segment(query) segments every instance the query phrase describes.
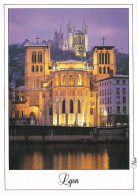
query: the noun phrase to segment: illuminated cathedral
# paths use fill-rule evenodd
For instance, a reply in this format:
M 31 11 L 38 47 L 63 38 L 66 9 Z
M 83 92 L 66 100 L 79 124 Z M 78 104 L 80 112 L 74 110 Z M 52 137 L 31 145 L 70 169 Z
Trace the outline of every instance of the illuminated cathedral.
M 98 89 L 99 85 L 98 81 L 107 78 L 111 75 L 116 75 L 116 58 L 114 50 L 114 46 L 94 46 L 93 63 L 93 67 L 89 66 L 87 62 L 71 60 L 65 61 L 60 61 L 55 63 L 50 60 L 50 48 L 45 45 L 41 45 L 37 43 L 32 45 L 30 44 L 25 46 L 25 86 L 20 87 L 16 88 L 12 87 L 9 91 L 10 95 L 9 106 L 9 112 L 10 124 L 46 125 L 49 126 L 53 125 L 57 126 L 61 125 L 62 126 L 100 126 L 99 107 L 99 93 Z M 77 46 L 77 32 L 73 33 L 71 25 L 69 23 L 68 28 L 70 34 L 69 41 L 69 48 L 73 50 L 81 52 L 86 52 L 87 46 L 87 41 L 84 36 L 82 40 L 83 35 L 80 31 L 79 37 L 80 35 L 82 44 L 84 42 L 85 47 L 81 50 Z M 85 30 L 85 36 L 87 32 L 85 28 L 82 29 Z

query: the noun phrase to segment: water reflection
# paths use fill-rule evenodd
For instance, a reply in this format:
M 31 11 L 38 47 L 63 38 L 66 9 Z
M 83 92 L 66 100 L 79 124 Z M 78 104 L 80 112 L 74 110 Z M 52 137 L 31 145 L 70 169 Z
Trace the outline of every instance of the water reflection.
M 9 156 L 10 162 L 9 168 L 14 170 L 18 169 L 29 170 L 45 170 L 43 169 L 60 170 L 62 169 L 67 170 L 67 169 L 74 170 L 78 170 L 93 169 L 97 170 L 108 169 L 128 169 L 129 165 L 128 161 L 129 157 L 128 152 L 128 144 L 93 144 L 92 145 L 86 144 L 43 144 L 35 145 L 37 144 L 27 145 L 17 145 L 19 144 L 10 145 L 10 152 Z

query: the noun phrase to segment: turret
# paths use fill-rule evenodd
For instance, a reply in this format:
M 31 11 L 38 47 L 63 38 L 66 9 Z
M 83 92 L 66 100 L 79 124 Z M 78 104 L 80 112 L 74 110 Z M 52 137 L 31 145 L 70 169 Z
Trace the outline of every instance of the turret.
M 67 29 L 68 33 L 73 33 L 73 25 L 69 22 L 68 26 L 67 24 Z
M 85 23 L 85 20 L 84 22 L 84 26 L 83 24 L 82 30 L 84 34 L 88 34 L 88 27 Z

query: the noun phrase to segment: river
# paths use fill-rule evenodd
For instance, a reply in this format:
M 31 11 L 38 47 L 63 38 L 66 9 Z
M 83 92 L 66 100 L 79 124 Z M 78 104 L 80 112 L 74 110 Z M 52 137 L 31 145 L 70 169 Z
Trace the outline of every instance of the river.
M 88 144 L 84 143 L 80 144 L 41 144 L 22 144 L 12 143 L 9 147 L 9 169 L 12 170 L 90 170 L 123 169 L 129 169 L 129 145 L 126 143 L 106 143 L 108 144 L 103 143 L 99 144 L 99 143 Z

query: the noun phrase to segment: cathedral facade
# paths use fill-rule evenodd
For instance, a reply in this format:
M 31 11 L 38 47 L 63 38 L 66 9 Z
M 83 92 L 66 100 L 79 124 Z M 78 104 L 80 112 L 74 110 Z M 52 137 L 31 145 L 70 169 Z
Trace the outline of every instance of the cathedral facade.
M 9 93 L 10 93 L 9 108 L 9 112 L 10 124 L 48 125 L 48 126 L 52 125 L 73 126 L 100 126 L 99 105 L 99 93 L 98 86 L 99 80 L 104 79 L 110 76 L 116 74 L 116 64 L 114 48 L 113 46 L 94 46 L 93 67 L 89 67 L 86 62 L 70 60 L 66 61 L 62 61 L 54 63 L 50 60 L 50 48 L 47 46 L 37 44 L 35 45 L 29 45 L 31 44 L 25 46 L 25 86 L 17 88 L 10 88 Z

